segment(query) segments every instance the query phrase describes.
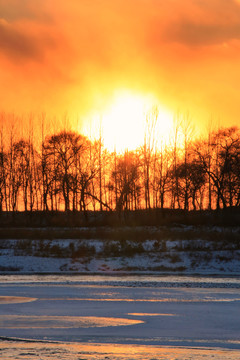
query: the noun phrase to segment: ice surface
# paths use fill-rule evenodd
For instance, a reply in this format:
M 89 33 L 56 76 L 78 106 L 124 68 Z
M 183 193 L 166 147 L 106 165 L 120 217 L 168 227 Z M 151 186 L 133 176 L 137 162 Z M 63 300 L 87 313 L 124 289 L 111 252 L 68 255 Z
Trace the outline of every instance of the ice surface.
M 200 360 L 208 358 L 220 360 L 236 360 L 240 358 L 240 332 L 239 321 L 240 309 L 239 278 L 192 277 L 126 276 L 122 277 L 104 276 L 66 276 L 62 275 L 42 276 L 7 275 L 0 277 L 0 299 L 9 300 L 0 302 L 0 358 L 7 360 L 13 359 L 70 360 L 110 359 L 117 360 L 182 360 L 191 359 Z M 202 284 L 202 287 L 193 286 L 194 282 Z M 13 299 L 19 299 L 18 304 L 13 303 Z M 25 302 L 29 299 L 37 299 L 31 302 Z M 177 283 L 179 287 L 170 287 Z
M 26 277 L 24 283 L 22 275 L 22 282 L 17 283 L 17 276 L 14 283 L 11 279 L 0 283 L 0 296 L 4 297 L 33 298 L 38 300 L 16 304 L 9 302 L 0 304 L 0 336 L 39 340 L 105 343 L 168 346 L 180 346 L 217 347 L 240 350 L 240 329 L 239 325 L 240 305 L 240 299 L 239 288 L 218 288 L 216 282 L 213 287 L 200 288 L 180 286 L 176 288 L 165 286 L 156 286 L 155 277 L 146 278 L 134 277 L 114 279 L 105 275 L 99 283 L 99 278 L 94 282 L 91 276 L 88 280 L 85 276 L 83 281 L 69 281 L 62 276 L 60 283 L 50 277 L 38 277 L 38 282 L 33 282 L 34 278 Z M 222 278 L 220 284 L 227 283 L 229 278 Z M 150 286 L 155 280 L 155 286 Z M 145 282 L 149 286 L 143 286 Z

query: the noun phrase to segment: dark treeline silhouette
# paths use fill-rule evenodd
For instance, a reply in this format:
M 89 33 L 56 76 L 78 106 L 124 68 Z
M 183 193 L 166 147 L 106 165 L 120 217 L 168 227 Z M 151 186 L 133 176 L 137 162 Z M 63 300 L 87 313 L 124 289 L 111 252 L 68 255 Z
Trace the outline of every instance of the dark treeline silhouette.
M 15 138 L 10 130 L 6 141 L 6 135 L 2 128 L 1 135 L 0 162 L 0 212 L 32 211 L 78 211 L 82 212 L 104 210 L 121 212 L 125 210 L 162 209 L 202 210 L 206 209 L 210 210 L 231 208 L 240 206 L 240 132 L 237 127 L 225 128 L 209 131 L 208 136 L 204 138 L 192 140 L 191 132 L 186 126 L 182 134 L 182 139 L 180 145 L 177 139 L 177 129 L 169 145 L 157 147 L 153 131 L 146 134 L 143 146 L 133 151 L 126 151 L 120 154 L 108 151 L 103 146 L 102 139 L 92 141 L 85 136 L 73 131 L 64 130 L 42 136 L 38 146 L 31 132 L 26 136 Z

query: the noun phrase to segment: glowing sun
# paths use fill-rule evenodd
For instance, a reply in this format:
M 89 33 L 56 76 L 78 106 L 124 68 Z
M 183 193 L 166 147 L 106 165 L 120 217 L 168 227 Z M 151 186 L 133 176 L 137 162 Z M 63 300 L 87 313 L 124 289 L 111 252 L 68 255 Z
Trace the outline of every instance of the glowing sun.
M 155 101 L 153 99 L 146 96 L 133 94 L 128 92 L 122 92 L 124 93 L 119 93 L 113 98 L 111 103 L 104 108 L 101 114 L 98 114 L 92 117 L 91 128 L 91 136 L 98 138 L 101 131 L 104 147 L 111 151 L 124 152 L 126 149 L 133 150 L 144 144 L 144 138 L 146 134 L 146 119 L 156 116 L 152 112 Z M 154 128 L 154 134 L 156 142 L 169 142 L 169 137 L 172 126 L 172 114 L 161 106 L 157 106 L 157 116 Z M 88 132 L 85 127 L 85 133 L 89 136 L 89 130 Z

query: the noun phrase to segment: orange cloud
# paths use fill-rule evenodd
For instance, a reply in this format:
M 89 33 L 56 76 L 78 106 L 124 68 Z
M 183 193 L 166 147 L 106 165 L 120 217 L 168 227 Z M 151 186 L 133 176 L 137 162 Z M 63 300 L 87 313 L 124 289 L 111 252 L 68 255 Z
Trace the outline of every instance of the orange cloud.
M 165 35 L 166 41 L 174 41 L 190 46 L 207 46 L 225 43 L 234 39 L 240 39 L 240 6 L 233 0 L 222 0 L 220 1 L 210 1 L 212 2 L 203 1 L 196 4 L 194 11 L 190 12 L 188 11 L 184 13 L 175 21 L 169 24 L 164 31 Z
M 52 39 L 46 37 L 46 33 L 43 37 L 36 35 L 32 34 L 31 32 L 27 31 L 29 28 L 23 30 L 17 26 L 11 24 L 4 20 L 0 20 L 0 51 L 1 55 L 5 55 L 9 60 L 17 61 L 25 59 L 29 59 L 37 61 L 41 60 L 43 57 L 42 49 L 53 45 Z
M 69 2 L 61 0 L 0 0 L 0 69 L 0 81 L 5 91 L 2 95 L 4 110 L 23 111 L 45 111 L 57 114 L 64 111 L 74 114 L 84 115 L 92 108 L 100 108 L 117 88 L 122 88 L 154 94 L 172 110 L 189 110 L 198 120 L 209 118 L 213 113 L 234 122 L 238 116 L 238 108 L 239 98 L 238 91 L 240 43 L 240 5 L 238 1 L 230 0 L 181 0 L 149 0 L 83 1 L 73 0 Z

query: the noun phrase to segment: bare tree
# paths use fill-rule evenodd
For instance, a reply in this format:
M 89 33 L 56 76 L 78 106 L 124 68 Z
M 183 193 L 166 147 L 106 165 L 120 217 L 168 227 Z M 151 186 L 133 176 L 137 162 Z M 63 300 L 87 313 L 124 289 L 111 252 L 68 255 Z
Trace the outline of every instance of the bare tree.
M 146 114 L 146 123 L 144 140 L 143 153 L 143 169 L 144 183 L 145 205 L 146 210 L 151 208 L 151 193 L 150 189 L 151 181 L 151 164 L 154 159 L 154 151 L 156 151 L 156 128 L 158 117 L 159 111 L 156 105 Z M 155 169 L 153 169 L 154 174 Z
M 184 184 L 183 188 L 184 196 L 184 210 L 188 210 L 189 208 L 189 193 L 190 183 L 189 168 L 191 153 L 191 146 L 193 135 L 193 127 L 190 119 L 188 113 L 184 119 L 183 118 L 182 125 L 183 137 L 184 167 Z
M 2 212 L 4 207 L 5 202 L 6 190 L 6 171 L 7 159 L 7 155 L 5 154 L 3 142 L 3 128 L 1 128 L 0 133 L 0 212 Z
M 47 189 L 47 184 L 51 185 L 53 182 L 55 185 L 55 196 L 57 191 L 63 196 L 64 204 L 64 208 L 67 212 L 70 208 L 70 197 L 72 189 L 76 189 L 73 185 L 74 173 L 74 166 L 76 163 L 76 159 L 81 151 L 85 145 L 85 139 L 84 137 L 73 132 L 63 131 L 59 133 L 51 136 L 47 138 L 44 144 L 44 156 L 42 160 L 43 162 L 45 178 L 45 189 Z M 46 168 L 51 169 L 52 177 L 48 180 L 46 177 Z M 44 201 L 46 207 L 46 198 Z
M 139 178 L 139 158 L 132 152 L 125 151 L 123 155 L 119 156 L 118 159 L 115 170 L 112 173 L 112 188 L 116 187 L 115 189 L 117 196 L 116 208 L 119 213 L 123 210 L 130 210 L 131 208 L 136 210 L 138 202 L 138 198 L 140 195 L 140 187 L 138 182 Z
M 216 207 L 218 210 L 221 206 L 224 208 L 232 206 L 239 201 L 237 200 L 239 191 L 239 179 L 237 173 L 234 171 L 239 167 L 235 165 L 239 162 L 239 151 L 240 147 L 239 136 L 239 132 L 238 128 L 235 127 L 231 128 L 222 128 L 212 134 L 211 139 L 211 151 L 208 150 L 208 145 L 205 140 L 196 145 L 196 152 L 202 165 L 203 165 L 205 171 L 211 179 L 216 196 Z M 209 168 L 209 161 L 211 161 L 212 166 Z
M 170 178 L 171 172 L 171 154 L 167 148 L 168 147 L 162 147 L 158 153 L 157 154 L 156 166 L 155 177 L 155 183 L 154 183 L 156 195 L 156 207 L 161 207 L 159 208 L 163 209 L 165 204 L 166 198 L 166 194 L 169 192 L 170 188 L 171 176 Z
M 179 182 L 177 169 L 178 165 L 179 151 L 179 135 L 181 124 L 181 118 L 178 113 L 178 115 L 174 118 L 174 123 L 173 130 L 171 147 L 172 149 L 172 163 L 171 180 L 172 178 L 171 185 L 171 209 L 175 209 L 176 205 L 179 209 L 180 208 L 179 187 Z

